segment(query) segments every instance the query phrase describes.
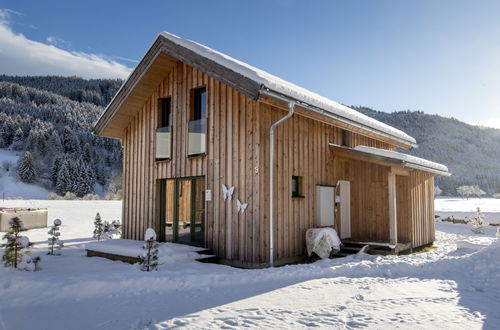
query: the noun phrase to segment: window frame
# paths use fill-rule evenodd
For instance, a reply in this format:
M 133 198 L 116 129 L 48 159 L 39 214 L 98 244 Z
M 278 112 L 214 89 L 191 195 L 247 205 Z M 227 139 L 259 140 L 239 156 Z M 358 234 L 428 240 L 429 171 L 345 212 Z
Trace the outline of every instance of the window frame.
M 173 135 L 172 130 L 173 132 L 172 115 L 172 96 L 165 96 L 167 97 L 158 98 L 158 104 L 156 125 L 155 134 L 155 162 L 166 162 L 171 161 L 172 157 L 171 152 L 172 154 L 172 149 L 173 141 L 172 137 Z M 156 134 L 158 131 L 158 129 L 164 128 L 169 126 L 171 135 L 170 140 L 170 157 L 162 158 L 157 158 L 156 151 L 157 138 Z M 169 112 L 168 125 L 163 127 L 164 121 L 164 102 L 168 100 L 169 108 Z
M 194 121 L 205 119 L 205 129 L 204 133 L 205 137 L 205 151 L 203 152 L 191 154 L 187 153 L 187 158 L 194 158 L 203 157 L 207 155 L 208 145 L 207 146 L 208 136 L 208 130 L 206 126 L 208 123 L 208 94 L 207 87 L 205 85 L 192 88 L 190 93 L 189 116 L 187 125 L 188 125 L 186 141 L 187 146 L 186 147 L 187 152 L 189 152 L 189 124 Z M 202 97 L 198 97 L 198 93 L 203 91 L 204 97 L 204 103 Z M 200 105 L 203 105 L 205 109 L 201 108 L 198 112 L 196 108 Z M 199 119 L 195 114 L 200 116 Z
M 302 193 L 303 180 L 302 176 L 294 175 L 292 175 L 291 182 L 291 197 L 294 198 L 303 198 L 305 197 Z M 294 183 L 296 183 L 296 187 L 297 189 L 295 191 Z

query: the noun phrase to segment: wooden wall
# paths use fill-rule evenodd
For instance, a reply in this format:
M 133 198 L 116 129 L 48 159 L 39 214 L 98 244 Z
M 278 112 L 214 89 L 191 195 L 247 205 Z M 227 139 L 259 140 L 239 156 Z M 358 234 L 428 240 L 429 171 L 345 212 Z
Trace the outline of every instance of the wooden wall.
M 435 223 L 434 214 L 434 176 L 431 174 L 419 171 L 411 171 L 409 179 L 410 185 L 411 214 L 412 236 L 412 247 L 417 247 L 432 243 L 435 239 L 435 231 L 434 227 Z
M 206 189 L 212 190 L 212 201 L 206 202 L 206 216 L 205 237 L 206 245 L 222 258 L 243 266 L 257 266 L 268 261 L 269 223 L 269 126 L 287 113 L 283 109 L 264 103 L 252 100 L 197 70 L 179 62 L 158 86 L 126 129 L 124 141 L 124 166 L 123 237 L 131 239 L 142 239 L 146 228 L 152 227 L 159 231 L 157 208 L 157 180 L 161 179 L 200 176 L 206 176 Z M 340 128 L 297 114 L 276 129 L 275 197 L 275 260 L 288 260 L 305 255 L 305 231 L 316 225 L 316 185 L 335 185 L 337 180 L 344 179 L 352 181 L 352 235 L 359 239 L 388 240 L 387 189 L 387 167 L 354 160 L 343 159 L 329 148 L 328 143 L 341 144 L 342 133 Z M 192 89 L 204 86 L 207 90 L 207 156 L 188 158 L 186 140 Z M 157 125 L 158 98 L 172 97 L 172 158 L 168 161 L 155 162 L 155 130 Z M 415 174 L 410 184 L 411 198 L 415 203 L 429 194 L 432 176 Z M 392 145 L 350 131 L 348 140 L 351 147 L 359 144 L 394 150 Z M 291 198 L 291 175 L 302 176 L 304 198 Z M 422 219 L 421 210 L 413 210 L 412 216 L 415 233 L 429 230 L 432 224 L 428 220 L 420 227 L 415 219 Z M 221 184 L 236 187 L 232 202 L 222 200 Z M 236 198 L 249 205 L 246 212 L 238 215 L 236 208 Z M 425 210 L 425 220 L 430 213 L 432 204 L 425 202 L 421 205 Z M 429 235 L 418 239 L 417 244 L 431 239 Z
M 410 196 L 410 179 L 409 175 L 405 176 L 397 175 L 396 178 L 396 197 L 397 219 L 397 241 L 401 243 L 411 242 L 412 236 L 412 225 L 411 210 L 412 208 Z

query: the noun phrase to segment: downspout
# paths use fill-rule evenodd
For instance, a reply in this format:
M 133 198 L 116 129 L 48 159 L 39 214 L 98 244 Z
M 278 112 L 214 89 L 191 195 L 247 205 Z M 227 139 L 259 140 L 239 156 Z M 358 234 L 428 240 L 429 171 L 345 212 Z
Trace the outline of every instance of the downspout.
M 293 100 L 282 98 L 284 101 L 288 102 L 289 111 L 288 114 L 281 118 L 279 120 L 272 124 L 269 130 L 270 152 L 270 166 L 269 173 L 270 177 L 269 190 L 270 195 L 269 210 L 270 211 L 269 220 L 269 266 L 272 267 L 274 266 L 274 198 L 273 200 L 274 192 L 274 174 L 275 150 L 275 145 L 274 132 L 275 128 L 293 116 L 296 102 Z M 276 97 L 273 93 L 265 90 L 260 93 Z

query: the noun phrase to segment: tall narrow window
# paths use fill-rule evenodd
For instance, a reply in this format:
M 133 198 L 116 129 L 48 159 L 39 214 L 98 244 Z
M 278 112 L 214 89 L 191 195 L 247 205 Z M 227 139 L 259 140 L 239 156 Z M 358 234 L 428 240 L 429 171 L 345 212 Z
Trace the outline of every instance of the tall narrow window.
M 206 87 L 194 89 L 192 92 L 190 121 L 188 125 L 188 156 L 193 156 L 204 155 L 206 151 L 206 106 L 207 108 L 206 99 Z
M 165 160 L 170 159 L 171 155 L 171 98 L 165 98 L 159 99 L 158 118 L 158 126 L 156 132 L 156 160 Z
M 160 99 L 160 114 L 159 119 L 160 119 L 159 123 L 159 127 L 170 127 L 171 121 L 171 99 L 169 98 L 163 98 L 165 99 Z
M 191 121 L 201 120 L 202 119 L 206 118 L 206 88 L 198 88 L 193 91 L 193 103 Z

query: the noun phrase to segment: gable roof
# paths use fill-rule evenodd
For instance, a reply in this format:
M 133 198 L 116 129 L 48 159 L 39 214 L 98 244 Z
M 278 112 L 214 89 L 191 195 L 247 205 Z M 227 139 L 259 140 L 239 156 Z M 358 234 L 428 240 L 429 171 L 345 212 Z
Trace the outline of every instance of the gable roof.
M 192 41 L 184 39 L 166 32 L 161 32 L 146 54 L 120 89 L 97 122 L 94 129 L 96 134 L 114 137 L 120 137 L 119 128 L 114 128 L 111 119 L 116 116 L 121 108 L 126 107 L 128 102 L 136 106 L 141 104 L 141 94 L 144 103 L 147 92 L 135 89 L 146 89 L 159 82 L 159 75 L 155 78 L 153 71 L 165 72 L 177 59 L 209 75 L 252 99 L 257 100 L 264 90 L 270 91 L 299 102 L 299 106 L 303 104 L 320 110 L 327 115 L 333 115 L 337 119 L 364 129 L 400 142 L 411 147 L 417 146 L 414 138 L 395 128 L 367 116 L 355 110 L 324 97 L 224 54 Z M 133 110 L 130 109 L 121 114 L 133 118 Z M 140 81 L 146 79 L 146 84 Z M 128 101 L 132 95 L 132 102 Z

